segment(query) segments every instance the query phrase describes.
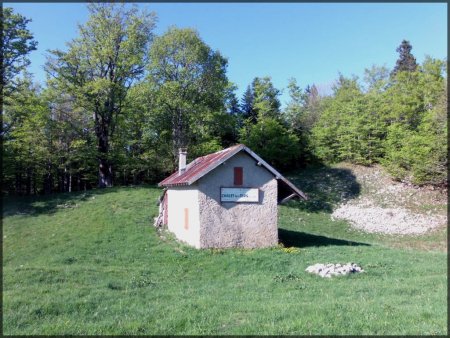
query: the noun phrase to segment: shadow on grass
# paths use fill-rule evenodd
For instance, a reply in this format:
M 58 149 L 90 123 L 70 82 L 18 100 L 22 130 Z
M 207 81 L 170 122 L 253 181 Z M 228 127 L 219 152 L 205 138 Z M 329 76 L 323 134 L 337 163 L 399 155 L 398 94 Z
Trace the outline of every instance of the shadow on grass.
M 338 239 L 326 237 L 327 236 L 314 235 L 302 232 L 290 231 L 292 230 L 279 229 L 279 239 L 282 244 L 286 247 L 294 247 L 303 248 L 307 247 L 330 246 L 370 246 L 370 244 L 345 240 Z
M 356 181 L 356 177 L 350 169 L 342 168 L 335 168 L 324 166 L 316 166 L 303 169 L 300 173 L 293 173 L 287 176 L 299 189 L 306 193 L 308 197 L 308 201 L 300 200 L 292 200 L 284 205 L 295 208 L 308 212 L 324 212 L 331 213 L 334 206 L 344 201 L 358 197 L 361 191 L 360 184 Z
M 3 213 L 2 217 L 17 215 L 37 216 L 43 214 L 52 214 L 59 210 L 69 208 L 75 208 L 79 203 L 91 199 L 95 199 L 95 196 L 115 193 L 120 190 L 144 187 L 144 185 L 139 185 L 137 186 L 120 186 L 103 189 L 95 189 L 84 191 L 80 191 L 68 193 L 54 193 L 49 195 L 37 196 L 9 196 L 3 197 L 3 203 L 2 208 Z

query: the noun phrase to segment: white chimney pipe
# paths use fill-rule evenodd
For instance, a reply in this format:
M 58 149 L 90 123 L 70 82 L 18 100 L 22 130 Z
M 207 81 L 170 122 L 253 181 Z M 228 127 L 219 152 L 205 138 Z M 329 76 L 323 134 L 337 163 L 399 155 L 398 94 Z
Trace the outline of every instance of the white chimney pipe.
M 181 174 L 185 171 L 186 167 L 186 163 L 187 149 L 185 148 L 180 148 L 179 151 L 179 174 Z

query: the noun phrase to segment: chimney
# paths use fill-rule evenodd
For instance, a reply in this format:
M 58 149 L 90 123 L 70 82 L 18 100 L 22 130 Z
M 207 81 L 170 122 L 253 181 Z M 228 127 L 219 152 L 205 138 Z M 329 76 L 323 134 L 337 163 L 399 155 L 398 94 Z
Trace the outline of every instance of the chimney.
M 186 168 L 186 164 L 187 148 L 179 148 L 179 172 L 180 176 L 184 172 Z

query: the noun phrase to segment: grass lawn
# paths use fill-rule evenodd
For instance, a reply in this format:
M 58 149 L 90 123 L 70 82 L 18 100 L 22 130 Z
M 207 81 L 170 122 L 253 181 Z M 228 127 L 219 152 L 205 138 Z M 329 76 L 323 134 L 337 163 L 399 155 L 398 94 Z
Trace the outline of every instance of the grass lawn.
M 310 202 L 292 202 L 279 208 L 280 238 L 284 244 L 274 248 L 253 250 L 197 250 L 178 243 L 168 232 L 159 232 L 150 225 L 157 211 L 156 200 L 161 190 L 153 187 L 126 187 L 34 198 L 4 199 L 3 222 L 3 333 L 7 335 L 32 334 L 99 334 L 243 334 L 350 335 L 377 334 L 416 335 L 447 334 L 447 254 L 430 246 L 408 246 L 410 242 L 430 243 L 430 235 L 393 241 L 387 236 L 371 235 L 351 230 L 346 223 L 331 221 L 327 205 L 330 195 L 312 198 Z M 316 263 L 341 263 L 354 262 L 366 269 L 365 273 L 328 279 L 305 273 L 305 267 Z M 442 231 L 432 236 L 447 236 Z

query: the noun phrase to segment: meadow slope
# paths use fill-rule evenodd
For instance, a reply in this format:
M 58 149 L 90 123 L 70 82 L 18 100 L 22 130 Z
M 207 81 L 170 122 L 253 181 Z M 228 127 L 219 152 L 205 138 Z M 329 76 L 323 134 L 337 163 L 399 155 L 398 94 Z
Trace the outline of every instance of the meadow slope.
M 3 203 L 3 334 L 100 334 L 264 334 L 331 335 L 346 334 L 447 335 L 447 258 L 445 250 L 433 244 L 446 238 L 446 228 L 424 236 L 396 238 L 354 231 L 343 221 L 331 221 L 330 215 L 335 196 L 333 190 L 327 193 L 304 181 L 305 175 L 291 178 L 312 197 L 308 202 L 295 201 L 279 208 L 280 246 L 266 249 L 196 250 L 177 242 L 168 232 L 155 230 L 151 225 L 157 210 L 156 201 L 161 191 L 154 187 L 125 187 L 33 198 L 6 198 Z M 324 279 L 304 272 L 309 264 L 356 262 L 365 269 L 365 273 L 329 279 Z M 346 185 L 349 199 L 361 193 L 355 180 L 354 185 Z M 337 172 L 335 168 L 328 172 L 347 183 L 351 172 Z

